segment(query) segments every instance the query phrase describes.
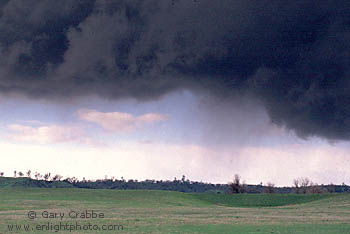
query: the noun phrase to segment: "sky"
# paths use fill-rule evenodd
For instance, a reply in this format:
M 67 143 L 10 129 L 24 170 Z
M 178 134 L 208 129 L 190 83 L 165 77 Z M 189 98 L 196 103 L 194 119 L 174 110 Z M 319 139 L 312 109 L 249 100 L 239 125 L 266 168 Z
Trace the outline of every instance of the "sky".
M 349 162 L 350 114 L 350 42 L 350 7 L 348 1 L 295 1 L 283 4 L 279 1 L 208 1 L 110 0 L 64 1 L 0 0 L 0 170 L 13 177 L 13 171 L 34 171 L 88 179 L 109 178 L 173 180 L 184 175 L 191 180 L 215 183 L 226 183 L 232 181 L 234 175 L 238 173 L 247 184 L 272 183 L 278 186 L 291 186 L 295 178 L 306 177 L 319 184 L 337 183 L 350 183 Z

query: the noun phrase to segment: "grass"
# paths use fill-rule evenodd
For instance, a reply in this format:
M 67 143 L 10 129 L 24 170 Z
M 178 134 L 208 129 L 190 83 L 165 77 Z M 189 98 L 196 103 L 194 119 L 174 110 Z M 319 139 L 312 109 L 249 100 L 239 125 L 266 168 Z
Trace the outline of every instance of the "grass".
M 305 203 L 334 196 L 335 195 L 329 194 L 258 194 L 260 195 L 254 194 L 238 194 L 234 195 L 226 194 L 193 194 L 193 196 L 199 200 L 206 201 L 211 204 L 222 205 L 220 206 L 239 207 L 270 207 L 290 205 L 299 204 Z
M 80 225 L 91 223 L 97 225 L 123 225 L 124 229 L 117 231 L 57 231 L 32 231 L 32 233 L 282 233 L 298 233 L 302 234 L 317 233 L 350 233 L 350 195 L 344 194 L 302 195 L 289 194 L 285 195 L 277 194 L 242 194 L 236 195 L 214 194 L 188 194 L 176 192 L 160 191 L 127 190 L 123 191 L 113 190 L 98 190 L 63 188 L 1 188 L 0 193 L 0 233 L 29 233 L 25 231 L 8 232 L 8 225 L 25 224 L 30 226 L 52 224 L 79 222 Z M 66 216 L 72 210 L 78 213 L 88 210 L 104 214 L 105 218 L 93 219 L 75 219 Z M 47 219 L 41 216 L 43 211 L 55 213 L 64 213 L 65 217 L 61 220 L 53 218 Z M 37 218 L 33 220 L 28 219 L 27 213 L 32 210 L 37 213 Z

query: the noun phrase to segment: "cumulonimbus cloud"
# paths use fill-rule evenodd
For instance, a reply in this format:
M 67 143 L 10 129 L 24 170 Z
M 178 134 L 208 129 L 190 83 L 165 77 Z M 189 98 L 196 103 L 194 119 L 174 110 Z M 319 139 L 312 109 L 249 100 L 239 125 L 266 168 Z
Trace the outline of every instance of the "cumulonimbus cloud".
M 129 132 L 136 129 L 148 124 L 167 120 L 169 116 L 165 115 L 156 113 L 150 113 L 138 116 L 133 116 L 132 114 L 120 112 L 102 112 L 94 110 L 88 109 L 83 109 L 76 111 L 80 119 L 91 122 L 97 124 L 107 131 L 112 132 Z
M 129 97 L 144 100 L 154 99 L 177 89 L 193 89 L 233 99 L 239 98 L 241 93 L 247 93 L 261 100 L 274 124 L 294 130 L 299 136 L 320 136 L 330 139 L 350 139 L 350 81 L 349 45 L 350 17 L 350 2 L 346 0 L 313 1 L 241 0 L 203 0 L 199 1 L 177 0 L 174 5 L 171 0 L 112 0 L 62 1 L 11 0 L 0 2 L 0 93 L 20 93 L 32 97 L 50 99 L 79 97 L 92 94 L 115 99 Z

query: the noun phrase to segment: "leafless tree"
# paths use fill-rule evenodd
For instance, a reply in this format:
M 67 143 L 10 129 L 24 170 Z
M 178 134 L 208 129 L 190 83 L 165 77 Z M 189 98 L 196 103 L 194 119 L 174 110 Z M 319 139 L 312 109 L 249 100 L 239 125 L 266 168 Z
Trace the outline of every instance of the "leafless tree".
M 31 178 L 31 170 L 28 170 L 27 173 L 26 173 L 29 178 Z
M 51 176 L 51 173 L 47 173 L 44 175 L 44 179 L 47 181 L 50 180 Z
M 295 189 L 296 193 L 304 193 L 302 194 L 311 193 L 320 193 L 324 192 L 322 188 L 324 186 L 320 186 L 316 183 L 313 183 L 309 178 L 305 177 L 300 177 L 302 178 L 295 179 L 293 182 Z
M 72 179 L 73 178 L 67 177 L 63 180 L 68 182 L 71 183 L 73 182 Z
M 268 182 L 265 187 L 265 188 L 264 192 L 267 193 L 274 193 L 275 191 L 275 184 L 274 184 L 270 182 Z
M 335 191 L 335 185 L 332 183 L 328 185 L 327 188 L 328 192 L 330 193 L 334 193 Z
M 70 183 L 74 183 L 78 182 L 78 179 L 75 177 L 68 177 L 64 180 L 67 181 Z
M 63 176 L 62 176 L 58 174 L 57 174 L 52 178 L 54 182 L 55 181 L 60 181 L 61 180 Z
M 300 192 L 300 183 L 299 179 L 294 179 L 293 182 L 295 189 L 295 193 L 299 194 Z
M 41 174 L 39 172 L 35 172 L 35 174 L 34 175 L 36 180 L 39 180 L 41 178 Z
M 323 193 L 324 191 L 322 188 L 322 186 L 320 186 L 316 183 L 310 182 L 309 190 L 308 191 L 309 193 L 318 194 Z
M 241 191 L 239 192 L 244 193 L 248 192 L 248 187 L 245 181 L 244 180 L 241 184 Z
M 312 182 L 308 179 L 310 178 L 304 177 L 302 177 L 301 180 L 301 185 L 302 187 L 306 187 Z
M 230 193 L 243 193 L 245 189 L 246 185 L 245 187 L 242 183 L 241 185 L 241 177 L 237 174 L 235 174 L 234 177 L 233 182 L 229 183 L 229 189 Z
M 305 177 L 301 177 L 303 178 L 300 178 L 301 183 L 301 187 L 302 193 L 306 194 L 308 191 L 308 187 L 311 181 L 310 182 L 309 178 Z

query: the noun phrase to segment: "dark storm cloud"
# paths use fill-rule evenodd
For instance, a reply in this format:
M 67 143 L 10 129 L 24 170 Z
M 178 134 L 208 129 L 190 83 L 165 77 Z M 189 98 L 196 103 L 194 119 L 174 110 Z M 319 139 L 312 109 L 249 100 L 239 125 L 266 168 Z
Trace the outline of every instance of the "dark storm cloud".
M 184 88 L 209 91 L 214 95 L 233 98 L 245 92 L 260 98 L 274 123 L 286 126 L 304 137 L 315 135 L 333 139 L 348 139 L 350 135 L 350 86 L 349 73 L 350 31 L 350 1 L 313 1 L 309 0 L 297 1 L 258 0 L 244 1 L 179 0 L 175 1 L 159 0 L 99 1 L 11 0 L 0 2 L 0 91 L 4 93 L 17 92 L 33 97 L 52 98 L 74 97 L 93 94 L 111 98 L 132 97 L 142 100 L 156 98 L 172 90 Z

